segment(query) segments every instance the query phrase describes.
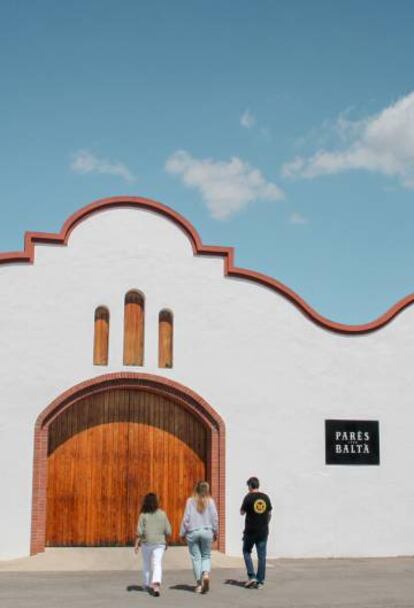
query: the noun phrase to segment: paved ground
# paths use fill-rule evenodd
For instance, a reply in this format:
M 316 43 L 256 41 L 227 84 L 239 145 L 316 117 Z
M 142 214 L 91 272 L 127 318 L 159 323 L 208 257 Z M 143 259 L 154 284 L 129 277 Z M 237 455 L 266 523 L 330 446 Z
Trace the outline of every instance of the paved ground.
M 235 569 L 221 568 L 213 571 L 212 588 L 207 596 L 196 596 L 192 590 L 192 578 L 188 569 L 165 572 L 161 598 L 152 598 L 140 588 L 140 573 L 132 571 L 104 572 L 0 572 L 0 607 L 5 608 L 125 608 L 140 606 L 144 608 L 156 604 L 170 608 L 183 608 L 201 603 L 204 608 L 246 607 L 255 608 L 414 608 L 414 558 L 392 558 L 394 559 L 332 560 L 276 560 L 269 563 L 267 584 L 263 590 L 246 590 L 241 586 L 243 571 L 239 568 Z
M 43 552 L 31 557 L 27 557 L 6 561 L 0 561 L 0 572 L 17 572 L 31 572 L 50 571 L 59 572 L 82 571 L 135 571 L 141 567 L 141 555 L 136 556 L 131 547 L 113 547 L 83 548 L 78 547 L 74 548 L 48 548 Z M 188 547 L 169 547 L 164 555 L 163 562 L 163 570 L 187 570 L 190 565 Z M 242 557 L 231 557 L 217 551 L 213 551 L 213 562 L 216 568 L 241 568 L 244 562 Z

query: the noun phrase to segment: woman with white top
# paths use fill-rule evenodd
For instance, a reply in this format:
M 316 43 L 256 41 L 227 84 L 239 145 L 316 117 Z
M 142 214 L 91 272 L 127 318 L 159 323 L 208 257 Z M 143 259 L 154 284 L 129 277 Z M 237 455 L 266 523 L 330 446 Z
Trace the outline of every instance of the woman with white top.
M 192 497 L 188 498 L 180 530 L 180 536 L 186 539 L 187 541 L 192 562 L 194 575 L 196 580 L 195 592 L 200 593 L 204 593 L 208 592 L 210 583 L 209 577 L 211 568 L 211 545 L 213 540 L 216 540 L 218 528 L 218 518 L 216 506 L 214 500 L 210 497 L 209 484 L 205 481 L 199 481 L 196 486 Z
M 164 552 L 167 547 L 167 537 L 171 535 L 171 526 L 165 512 L 159 508 L 159 501 L 158 496 L 154 493 L 148 493 L 144 498 L 137 525 L 135 548 L 136 554 L 140 546 L 142 548 L 143 566 L 143 579 L 144 589 L 152 591 L 153 595 L 159 596 L 162 576 L 162 560 Z

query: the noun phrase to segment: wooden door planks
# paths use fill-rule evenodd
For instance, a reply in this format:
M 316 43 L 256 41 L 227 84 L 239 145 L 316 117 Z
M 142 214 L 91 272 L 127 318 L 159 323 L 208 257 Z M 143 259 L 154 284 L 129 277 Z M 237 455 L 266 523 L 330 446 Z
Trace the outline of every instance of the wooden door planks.
M 159 368 L 171 368 L 173 365 L 173 317 L 171 311 L 164 310 L 159 313 L 159 351 L 158 355 L 159 359 Z
M 144 300 L 142 294 L 132 291 L 125 296 L 124 319 L 124 354 L 123 359 L 124 365 L 142 366 L 144 358 Z
M 175 402 L 158 395 L 143 391 L 127 389 L 111 389 L 77 402 L 50 424 L 49 433 L 47 512 L 47 546 L 94 546 L 127 545 L 133 543 L 137 517 L 143 496 L 150 491 L 157 492 L 173 526 L 173 542 L 179 542 L 179 527 L 186 499 L 190 495 L 196 482 L 206 476 L 208 434 L 201 422 Z
M 94 350 L 93 357 L 94 365 L 107 365 L 108 363 L 109 330 L 109 311 L 104 307 L 98 307 L 95 312 L 94 341 Z

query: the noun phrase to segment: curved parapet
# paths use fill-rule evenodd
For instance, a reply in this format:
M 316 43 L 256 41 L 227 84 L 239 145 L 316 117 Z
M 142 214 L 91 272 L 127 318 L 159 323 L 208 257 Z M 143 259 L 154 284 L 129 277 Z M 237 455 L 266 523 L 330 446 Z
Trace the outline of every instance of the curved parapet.
M 15 263 L 34 263 L 35 244 L 67 245 L 71 232 L 82 222 L 92 215 L 109 209 L 122 207 L 146 209 L 164 216 L 175 224 L 186 234 L 190 241 L 195 255 L 219 256 L 223 258 L 225 276 L 240 278 L 257 283 L 270 289 L 285 297 L 313 322 L 325 329 L 338 333 L 347 334 L 361 334 L 375 331 L 386 325 L 402 311 L 414 302 L 414 294 L 410 294 L 400 300 L 382 315 L 371 322 L 359 325 L 351 325 L 334 322 L 321 315 L 316 311 L 295 292 L 287 286 L 270 276 L 234 265 L 234 249 L 230 247 L 211 246 L 203 244 L 198 233 L 192 224 L 180 214 L 169 207 L 151 199 L 138 197 L 122 196 L 98 200 L 84 207 L 73 214 L 66 220 L 59 233 L 26 232 L 24 251 L 0 253 L 0 264 Z

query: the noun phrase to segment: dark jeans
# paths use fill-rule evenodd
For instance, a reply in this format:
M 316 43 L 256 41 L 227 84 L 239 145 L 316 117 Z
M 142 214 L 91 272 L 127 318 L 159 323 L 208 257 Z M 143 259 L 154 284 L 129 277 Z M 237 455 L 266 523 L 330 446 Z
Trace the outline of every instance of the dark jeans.
M 266 562 L 267 537 L 259 539 L 245 535 L 243 541 L 243 554 L 248 578 L 251 579 L 255 578 L 259 583 L 263 583 L 265 578 Z M 258 561 L 258 565 L 257 574 L 255 574 L 251 555 L 254 546 L 256 546 Z

